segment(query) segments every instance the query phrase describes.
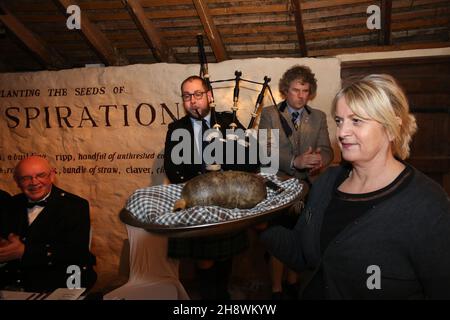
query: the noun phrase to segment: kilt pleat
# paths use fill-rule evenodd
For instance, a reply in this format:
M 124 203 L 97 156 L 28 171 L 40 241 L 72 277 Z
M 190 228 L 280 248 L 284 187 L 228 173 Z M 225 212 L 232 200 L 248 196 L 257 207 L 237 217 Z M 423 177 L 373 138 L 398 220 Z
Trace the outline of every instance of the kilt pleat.
M 185 258 L 215 260 L 221 260 L 230 258 L 242 252 L 247 249 L 249 244 L 247 231 L 243 231 L 235 233 L 216 236 L 185 238 L 169 238 L 168 245 L 168 256 L 172 258 L 178 258 L 176 259 Z

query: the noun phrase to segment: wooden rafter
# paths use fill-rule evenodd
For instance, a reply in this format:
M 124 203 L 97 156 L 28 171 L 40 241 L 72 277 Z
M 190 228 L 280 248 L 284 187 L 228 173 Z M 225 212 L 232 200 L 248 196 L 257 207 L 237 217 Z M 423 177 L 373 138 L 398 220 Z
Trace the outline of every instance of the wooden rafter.
M 18 38 L 31 52 L 39 61 L 44 66 L 49 70 L 67 68 L 67 65 L 64 59 L 41 38 L 30 30 L 16 17 L 11 13 L 3 2 L 0 2 L 0 22 Z
M 294 10 L 296 26 L 297 35 L 299 44 L 300 52 L 302 57 L 306 57 L 308 53 L 307 52 L 307 48 L 305 36 L 304 31 L 302 15 L 301 8 L 301 0 L 292 0 L 292 2 Z
M 366 53 L 386 52 L 391 51 L 409 50 L 418 49 L 443 48 L 447 47 L 449 42 L 431 42 L 427 43 L 419 43 L 421 44 L 413 43 L 399 44 L 395 45 L 383 46 L 369 46 L 350 48 L 324 49 L 310 50 L 310 56 L 333 56 L 345 54 Z
M 121 0 L 127 8 L 134 21 L 141 33 L 147 44 L 151 50 L 156 60 L 160 62 L 176 62 L 175 56 L 172 51 L 161 37 L 158 31 L 150 20 L 146 16 L 145 12 L 143 8 L 138 0 Z
M 213 21 L 212 17 L 206 4 L 204 0 L 192 0 L 196 9 L 203 26 L 205 32 L 208 38 L 217 61 L 218 62 L 224 61 L 229 59 L 220 35 Z
M 97 53 L 102 61 L 107 65 L 124 65 L 129 63 L 126 58 L 121 56 L 106 37 L 89 19 L 86 15 L 81 12 L 81 27 L 80 31 L 87 40 L 91 46 Z M 63 10 L 64 14 L 66 14 L 67 7 L 71 5 L 77 5 L 76 1 L 72 0 L 53 0 L 56 5 Z
M 78 2 L 81 8 L 82 18 L 86 18 L 101 31 L 113 47 L 114 54 L 121 53 L 134 63 L 152 63 L 160 61 L 170 62 L 174 54 L 179 63 L 197 63 L 198 59 L 194 48 L 196 35 L 203 34 L 206 48 L 213 62 L 223 60 L 225 55 L 232 58 L 323 56 L 341 53 L 413 49 L 429 47 L 449 47 L 448 31 L 450 8 L 447 0 L 416 0 L 412 5 L 410 0 L 344 0 L 290 1 L 246 0 L 110 0 L 71 0 L 70 4 Z M 38 35 L 61 54 L 68 53 L 65 57 L 70 64 L 103 62 L 98 57 L 99 48 L 86 51 L 86 44 L 95 47 L 86 39 L 79 40 L 83 30 L 68 30 L 65 25 L 69 14 L 55 14 L 55 3 L 70 3 L 62 1 L 14 1 L 0 0 L 26 26 Z M 22 70 L 27 67 L 36 68 L 35 64 L 25 65 L 24 57 L 5 47 L 0 58 L 7 67 Z M 367 28 L 368 15 L 366 11 L 369 5 L 377 5 L 380 9 L 376 18 L 380 31 Z M 0 26 L 0 37 L 18 38 L 4 26 L 6 33 L 2 35 Z M 166 50 L 172 51 L 172 55 L 166 56 Z M 116 64 L 103 59 L 108 64 Z M 6 38 L 4 44 L 10 44 Z
M 381 25 L 379 44 L 382 45 L 390 45 L 391 43 L 391 26 L 392 4 L 392 0 L 381 0 L 381 15 L 382 27 Z

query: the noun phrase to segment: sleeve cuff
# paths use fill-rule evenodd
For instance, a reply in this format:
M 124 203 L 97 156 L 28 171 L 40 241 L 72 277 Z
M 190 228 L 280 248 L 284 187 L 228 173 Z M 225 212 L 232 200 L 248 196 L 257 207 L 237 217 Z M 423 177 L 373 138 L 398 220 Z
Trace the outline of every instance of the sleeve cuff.
M 295 157 L 292 157 L 290 164 L 291 171 L 292 170 L 294 170 L 295 172 L 296 169 L 294 165 L 294 161 Z

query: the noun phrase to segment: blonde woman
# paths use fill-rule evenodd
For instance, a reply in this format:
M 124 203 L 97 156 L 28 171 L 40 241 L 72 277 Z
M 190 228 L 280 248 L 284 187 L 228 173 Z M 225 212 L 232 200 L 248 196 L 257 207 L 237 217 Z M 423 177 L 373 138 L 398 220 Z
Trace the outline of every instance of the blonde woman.
M 334 99 L 332 111 L 337 126 L 336 135 L 343 158 L 347 164 L 330 168 L 313 184 L 307 204 L 294 230 L 288 230 L 281 227 L 271 227 L 260 236 L 272 254 L 297 271 L 310 270 L 310 279 L 301 290 L 300 297 L 304 299 L 450 299 L 450 212 L 449 199 L 440 186 L 403 160 L 408 157 L 411 139 L 416 130 L 415 118 L 409 113 L 408 103 L 404 93 L 393 78 L 387 75 L 369 75 L 342 88 Z

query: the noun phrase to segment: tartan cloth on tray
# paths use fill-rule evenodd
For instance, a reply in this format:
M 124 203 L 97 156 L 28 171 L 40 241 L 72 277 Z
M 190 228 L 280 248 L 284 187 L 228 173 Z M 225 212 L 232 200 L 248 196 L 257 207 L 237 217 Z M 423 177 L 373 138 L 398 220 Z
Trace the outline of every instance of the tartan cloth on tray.
M 274 182 L 285 190 L 277 194 L 273 189 L 267 188 L 267 198 L 251 209 L 242 209 L 236 208 L 232 209 L 215 206 L 197 206 L 174 212 L 172 211 L 175 201 L 181 198 L 181 194 L 184 184 L 159 185 L 136 190 L 129 198 L 126 205 L 126 209 L 138 220 L 144 223 L 149 223 L 170 226 L 190 226 L 208 224 L 222 222 L 262 213 L 282 206 L 291 202 L 301 193 L 303 185 L 295 177 L 282 182 L 274 175 L 268 175 L 260 174 L 264 177 Z

